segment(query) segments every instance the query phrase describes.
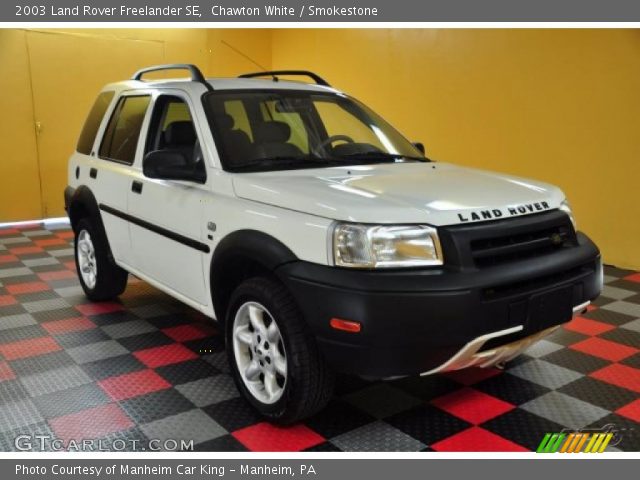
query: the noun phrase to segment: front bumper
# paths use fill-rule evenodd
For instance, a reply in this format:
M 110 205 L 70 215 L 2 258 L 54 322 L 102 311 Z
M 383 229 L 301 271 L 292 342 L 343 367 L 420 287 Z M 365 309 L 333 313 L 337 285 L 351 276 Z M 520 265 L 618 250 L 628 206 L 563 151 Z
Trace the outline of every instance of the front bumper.
M 413 270 L 363 271 L 318 265 L 300 261 L 282 265 L 276 272 L 294 295 L 328 362 L 338 371 L 371 378 L 386 378 L 439 372 L 477 364 L 486 366 L 510 359 L 529 345 L 524 339 L 536 340 L 559 325 L 570 320 L 575 307 L 583 308 L 600 294 L 602 286 L 602 267 L 598 249 L 584 234 L 577 234 L 577 246 L 560 250 L 552 254 L 488 268 L 465 270 L 443 268 Z M 330 320 L 335 317 L 361 323 L 360 333 L 350 333 L 330 328 Z M 509 348 L 490 353 L 509 343 Z

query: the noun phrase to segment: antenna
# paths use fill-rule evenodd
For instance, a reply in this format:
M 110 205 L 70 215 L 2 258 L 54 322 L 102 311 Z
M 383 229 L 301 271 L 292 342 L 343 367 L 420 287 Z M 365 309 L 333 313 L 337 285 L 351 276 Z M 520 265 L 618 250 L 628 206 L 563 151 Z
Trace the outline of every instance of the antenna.
M 266 68 L 257 62 L 252 58 L 248 55 L 241 51 L 237 48 L 224 40 L 220 40 L 222 44 L 226 45 L 228 47 L 235 52 L 255 65 L 262 70 L 265 71 L 268 69 Z M 273 80 L 277 82 L 278 78 L 274 75 L 272 75 Z

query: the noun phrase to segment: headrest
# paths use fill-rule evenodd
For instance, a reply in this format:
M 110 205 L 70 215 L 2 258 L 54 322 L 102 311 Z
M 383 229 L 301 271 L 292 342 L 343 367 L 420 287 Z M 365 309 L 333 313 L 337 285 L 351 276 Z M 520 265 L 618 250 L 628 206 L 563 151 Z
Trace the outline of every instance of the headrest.
M 234 125 L 234 120 L 232 116 L 226 113 L 223 113 L 215 116 L 215 122 L 217 126 L 221 129 L 225 130 L 229 130 L 233 129 Z
M 168 125 L 164 133 L 165 145 L 194 145 L 196 140 L 196 136 L 192 121 L 175 121 Z
M 289 140 L 291 133 L 291 128 L 287 123 L 278 121 L 267 121 L 269 122 L 264 122 L 256 126 L 254 130 L 254 141 L 257 143 L 285 143 Z

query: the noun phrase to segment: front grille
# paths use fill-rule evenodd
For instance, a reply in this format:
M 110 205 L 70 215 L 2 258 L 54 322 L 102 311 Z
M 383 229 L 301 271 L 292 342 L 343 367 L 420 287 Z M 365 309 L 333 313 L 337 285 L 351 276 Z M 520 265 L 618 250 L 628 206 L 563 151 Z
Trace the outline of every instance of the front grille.
M 571 223 L 541 228 L 534 228 L 521 232 L 506 232 L 499 236 L 477 239 L 470 242 L 471 255 L 477 267 L 492 266 L 505 263 L 539 256 L 551 253 L 563 248 L 576 246 L 576 237 Z
M 552 255 L 564 249 L 575 247 L 578 243 L 576 234 L 570 219 L 566 213 L 557 210 L 512 218 L 442 227 L 439 231 L 441 243 L 447 265 L 459 269 L 479 269 Z

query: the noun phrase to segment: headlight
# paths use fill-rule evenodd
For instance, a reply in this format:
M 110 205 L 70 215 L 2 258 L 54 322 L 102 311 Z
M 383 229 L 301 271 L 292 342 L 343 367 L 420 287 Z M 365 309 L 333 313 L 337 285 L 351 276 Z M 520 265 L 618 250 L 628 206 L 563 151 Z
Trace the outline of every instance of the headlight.
M 576 222 L 569 203 L 566 199 L 560 204 L 559 210 L 560 210 L 566 213 L 569 217 L 573 225 L 575 231 L 576 230 L 577 232 L 577 227 Z
M 353 224 L 337 224 L 333 231 L 333 248 L 335 265 L 339 266 L 357 268 L 381 268 L 431 266 L 444 264 L 436 229 L 428 226 L 393 226 Z

